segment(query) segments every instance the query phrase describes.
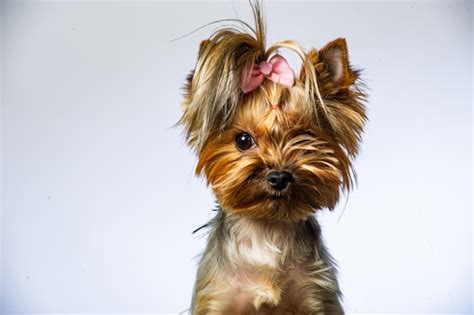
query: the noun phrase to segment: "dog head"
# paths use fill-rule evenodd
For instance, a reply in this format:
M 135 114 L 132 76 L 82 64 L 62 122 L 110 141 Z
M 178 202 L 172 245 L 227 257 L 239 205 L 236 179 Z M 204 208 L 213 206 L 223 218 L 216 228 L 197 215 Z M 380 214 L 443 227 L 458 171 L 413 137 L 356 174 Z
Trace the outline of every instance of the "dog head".
M 195 173 L 205 175 L 223 210 L 246 217 L 282 221 L 294 221 L 303 219 L 322 208 L 333 209 L 338 201 L 341 190 L 352 188 L 354 174 L 350 161 L 358 154 L 360 138 L 366 118 L 364 103 L 365 95 L 361 87 L 358 71 L 353 69 L 349 63 L 347 47 L 344 39 L 338 38 L 319 50 L 313 49 L 306 53 L 295 41 L 282 41 L 269 48 L 265 49 L 265 32 L 259 8 L 255 7 L 255 28 L 253 34 L 242 32 L 232 29 L 221 29 L 201 43 L 196 67 L 189 76 L 185 88 L 184 113 L 181 119 L 188 143 L 197 152 L 199 159 Z M 284 58 L 274 52 L 280 48 L 286 48 L 296 53 L 301 59 L 302 64 L 298 78 L 294 76 Z

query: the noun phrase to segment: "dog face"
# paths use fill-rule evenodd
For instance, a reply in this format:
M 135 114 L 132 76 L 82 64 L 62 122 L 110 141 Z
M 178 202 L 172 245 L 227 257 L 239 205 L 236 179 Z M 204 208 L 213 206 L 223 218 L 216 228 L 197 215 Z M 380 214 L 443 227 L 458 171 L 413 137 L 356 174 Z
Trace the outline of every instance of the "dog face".
M 347 156 L 335 140 L 320 129 L 314 126 L 311 121 L 301 110 L 299 105 L 303 100 L 303 88 L 295 86 L 289 91 L 272 83 L 266 83 L 262 91 L 250 94 L 238 107 L 231 125 L 218 136 L 210 138 L 199 155 L 198 173 L 204 172 L 222 207 L 249 217 L 282 220 L 294 220 L 303 218 L 317 209 L 325 207 L 332 208 L 337 202 L 340 185 L 349 182 L 349 162 Z
M 337 39 L 318 51 L 314 49 L 306 54 L 302 49 L 294 48 L 302 58 L 303 65 L 299 77 L 290 88 L 266 79 L 250 93 L 243 92 L 239 84 L 245 70 L 269 58 L 273 49 L 265 50 L 262 42 L 264 37 L 258 27 L 256 36 L 224 30 L 202 43 L 196 68 L 189 77 L 185 90 L 184 113 L 181 122 L 185 127 L 188 142 L 197 152 L 199 158 L 196 173 L 205 175 L 223 210 L 246 217 L 277 221 L 294 221 L 303 219 L 321 208 L 334 208 L 338 201 L 340 191 L 351 187 L 353 175 L 350 161 L 357 153 L 360 136 L 366 118 L 363 103 L 365 95 L 357 84 L 359 75 L 349 64 L 345 40 Z M 285 44 L 281 47 L 292 48 L 299 46 Z

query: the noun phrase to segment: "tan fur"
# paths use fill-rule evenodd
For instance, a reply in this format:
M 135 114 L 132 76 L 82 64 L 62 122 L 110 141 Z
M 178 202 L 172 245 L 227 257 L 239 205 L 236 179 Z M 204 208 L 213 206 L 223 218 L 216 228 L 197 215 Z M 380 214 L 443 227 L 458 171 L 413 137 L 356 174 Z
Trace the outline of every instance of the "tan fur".
M 345 39 L 337 39 L 320 50 L 312 49 L 307 53 L 295 41 L 282 41 L 265 50 L 265 34 L 259 4 L 254 7 L 256 27 L 253 35 L 232 29 L 221 29 L 201 43 L 198 62 L 185 87 L 184 113 L 181 119 L 189 145 L 196 150 L 199 158 L 196 173 L 205 175 L 216 196 L 220 206 L 217 216 L 209 223 L 210 231 L 207 247 L 200 261 L 192 304 L 192 314 L 343 314 L 334 262 L 322 243 L 319 226 L 314 216 L 315 211 L 325 208 L 333 209 L 338 202 L 341 189 L 352 188 L 354 174 L 350 160 L 357 154 L 361 135 L 366 118 L 363 102 L 365 96 L 358 81 L 359 71 L 353 70 L 349 63 Z M 268 59 L 279 47 L 285 47 L 295 52 L 302 60 L 302 68 L 294 86 L 287 88 L 267 80 L 250 94 L 242 94 L 239 85 L 242 69 Z M 267 184 L 266 175 L 274 170 L 291 172 L 293 180 L 284 191 L 275 191 Z M 235 142 L 236 134 L 247 132 L 256 143 L 250 149 L 243 151 L 237 148 Z

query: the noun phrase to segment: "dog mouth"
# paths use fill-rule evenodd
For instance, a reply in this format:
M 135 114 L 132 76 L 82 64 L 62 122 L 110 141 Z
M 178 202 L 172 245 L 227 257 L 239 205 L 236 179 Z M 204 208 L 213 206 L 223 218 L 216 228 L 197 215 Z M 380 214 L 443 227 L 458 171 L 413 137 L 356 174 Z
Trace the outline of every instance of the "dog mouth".
M 287 187 L 283 189 L 279 190 L 274 189 L 270 187 L 266 188 L 269 199 L 274 200 L 279 200 L 277 201 L 284 200 L 289 200 L 290 198 L 290 187 Z
M 240 189 L 231 191 L 226 195 L 221 196 L 224 208 L 226 207 L 241 215 L 256 218 L 275 220 L 298 220 L 305 217 L 314 212 L 317 207 L 317 203 L 314 197 L 305 185 L 301 185 L 296 178 L 292 181 L 284 188 L 280 187 L 274 188 L 264 176 L 258 176 L 251 179 L 249 177 L 245 182 L 240 185 Z

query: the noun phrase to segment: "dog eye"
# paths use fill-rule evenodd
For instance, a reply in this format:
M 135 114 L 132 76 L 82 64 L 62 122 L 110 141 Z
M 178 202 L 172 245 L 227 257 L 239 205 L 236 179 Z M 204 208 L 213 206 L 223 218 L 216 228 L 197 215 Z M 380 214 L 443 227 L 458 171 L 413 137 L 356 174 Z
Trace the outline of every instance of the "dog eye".
M 251 148 L 254 144 L 254 141 L 252 137 L 247 133 L 241 133 L 236 136 L 235 141 L 236 146 L 241 150 L 247 150 Z

